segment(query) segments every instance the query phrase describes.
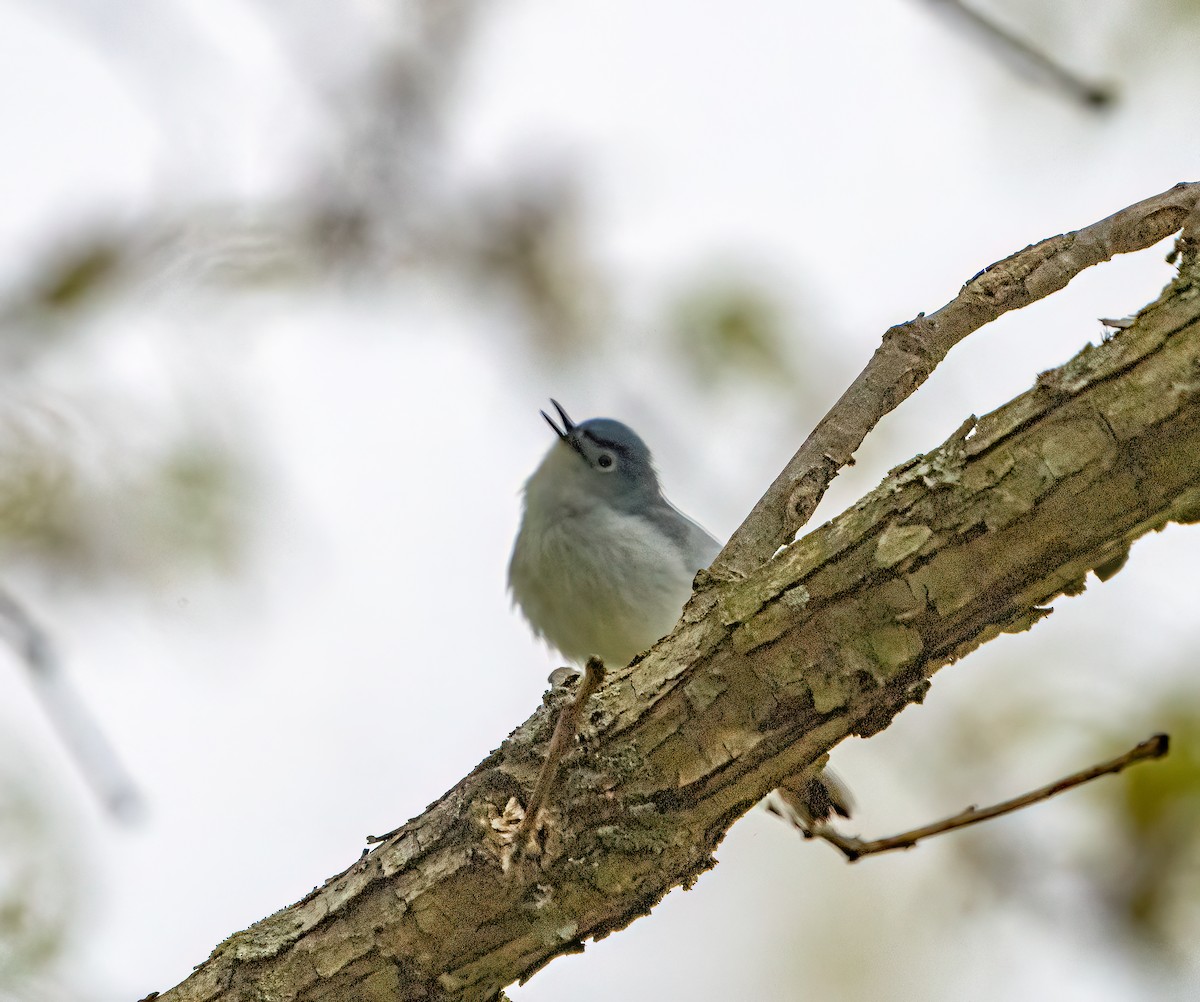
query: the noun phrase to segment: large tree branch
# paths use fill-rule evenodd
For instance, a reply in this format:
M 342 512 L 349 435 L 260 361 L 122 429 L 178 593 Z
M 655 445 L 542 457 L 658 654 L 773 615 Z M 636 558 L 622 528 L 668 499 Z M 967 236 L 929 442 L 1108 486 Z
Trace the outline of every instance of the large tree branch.
M 1087 571 L 1115 572 L 1133 540 L 1170 522 L 1200 520 L 1200 283 L 1193 244 L 1187 244 L 1179 277 L 1126 331 L 1040 377 L 1034 388 L 896 471 L 851 509 L 737 579 L 704 576 L 674 633 L 629 667 L 614 670 L 589 704 L 581 729 L 581 748 L 565 761 L 540 856 L 502 869 L 512 835 L 513 804 L 527 803 L 560 694 L 525 722 L 466 778 L 389 840 L 297 903 L 221 943 L 206 963 L 160 1002 L 233 1002 L 247 999 L 346 1000 L 489 999 L 559 955 L 629 924 L 675 886 L 688 885 L 713 864 L 712 852 L 732 823 L 784 778 L 812 764 L 846 736 L 878 733 L 905 705 L 923 698 L 934 672 L 1002 633 L 1026 630 L 1049 612 L 1046 602 L 1083 591 Z M 1025 301 L 1066 284 L 1055 264 L 1056 279 L 1029 268 L 1020 284 Z M 1102 261 L 1110 250 L 1084 247 L 1074 253 Z M 1181 224 L 1183 211 L 1173 201 L 1164 211 Z M 982 305 L 959 306 L 975 317 Z

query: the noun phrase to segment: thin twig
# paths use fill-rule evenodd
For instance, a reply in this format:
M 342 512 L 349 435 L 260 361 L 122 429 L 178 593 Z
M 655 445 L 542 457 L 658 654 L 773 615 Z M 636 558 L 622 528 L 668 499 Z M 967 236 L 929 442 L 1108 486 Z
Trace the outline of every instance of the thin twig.
M 144 804 L 136 786 L 123 767 L 114 750 L 82 702 L 67 683 L 60 660 L 49 636 L 21 604 L 7 591 L 0 589 L 0 634 L 6 635 L 12 648 L 28 669 L 37 694 L 48 716 L 84 777 L 102 804 L 113 817 L 126 822 L 137 819 Z
M 827 842 L 843 853 L 850 863 L 864 856 L 914 847 L 920 840 L 982 822 L 1029 806 L 1104 775 L 1115 774 L 1138 762 L 1163 757 L 1169 751 L 1169 737 L 1165 734 L 1156 734 L 1119 757 L 1072 774 L 1024 795 L 983 809 L 972 806 L 957 815 L 891 837 L 869 841 L 838 833 L 828 826 L 821 826 L 812 830 L 811 835 Z
M 539 826 L 539 816 L 547 803 L 557 777 L 560 764 L 576 734 L 584 706 L 603 680 L 605 672 L 603 663 L 600 659 L 593 657 L 587 660 L 584 674 L 574 699 L 560 711 L 547 751 L 547 755 L 525 808 L 525 814 L 514 836 L 513 845 L 520 851 Z
M 1086 80 L 1059 63 L 1050 55 L 997 22 L 987 15 L 957 0 L 924 0 L 929 4 L 943 9 L 949 16 L 954 17 L 981 36 L 1002 60 L 1033 77 L 1046 81 L 1088 108 L 1099 110 L 1110 107 L 1117 97 L 1112 86 Z
M 795 537 L 814 512 L 830 483 L 880 420 L 918 389 L 955 344 L 1004 313 L 1024 307 L 1061 289 L 1082 271 L 1122 253 L 1145 249 L 1177 231 L 1200 200 L 1200 183 L 1180 183 L 1170 190 L 1137 203 L 1085 228 L 1044 240 L 985 268 L 968 281 L 955 299 L 931 315 L 920 314 L 912 320 L 889 329 L 869 363 L 828 412 L 733 535 L 712 566 L 713 575 L 726 578 L 746 575 Z

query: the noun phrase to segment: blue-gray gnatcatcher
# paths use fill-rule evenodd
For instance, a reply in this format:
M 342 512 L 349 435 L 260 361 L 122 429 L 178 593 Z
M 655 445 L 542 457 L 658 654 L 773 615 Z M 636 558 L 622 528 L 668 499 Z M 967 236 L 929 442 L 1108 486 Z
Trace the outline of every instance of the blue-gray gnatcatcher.
M 534 630 L 567 658 L 580 664 L 593 654 L 612 666 L 623 666 L 671 630 L 680 616 L 698 570 L 712 562 L 721 547 L 711 535 L 671 505 L 662 494 L 647 446 L 633 430 L 616 420 L 598 418 L 575 424 L 557 402 L 552 401 L 562 422 L 561 429 L 545 412 L 541 413 L 559 437 L 524 487 L 524 514 L 509 566 L 509 584 L 514 598 Z
M 593 655 L 613 666 L 623 666 L 670 631 L 680 617 L 697 572 L 714 561 L 721 545 L 706 531 L 672 505 L 662 493 L 649 449 L 633 430 L 619 421 L 600 417 L 575 424 L 559 403 L 551 400 L 563 426 L 541 411 L 558 438 L 525 485 L 523 517 L 509 566 L 509 585 L 514 599 L 535 633 L 578 665 Z M 779 791 L 789 810 L 776 810 L 806 830 L 833 812 L 846 814 L 848 797 L 835 779 L 808 772 Z

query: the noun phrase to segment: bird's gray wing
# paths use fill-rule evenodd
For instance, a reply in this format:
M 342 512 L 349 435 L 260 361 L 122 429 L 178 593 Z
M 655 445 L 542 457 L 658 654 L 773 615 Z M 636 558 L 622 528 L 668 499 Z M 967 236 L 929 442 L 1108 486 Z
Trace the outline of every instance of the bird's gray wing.
M 721 549 L 721 544 L 701 526 L 680 511 L 664 498 L 660 498 L 660 502 L 647 509 L 646 516 L 677 545 L 686 558 L 692 573 L 710 565 Z

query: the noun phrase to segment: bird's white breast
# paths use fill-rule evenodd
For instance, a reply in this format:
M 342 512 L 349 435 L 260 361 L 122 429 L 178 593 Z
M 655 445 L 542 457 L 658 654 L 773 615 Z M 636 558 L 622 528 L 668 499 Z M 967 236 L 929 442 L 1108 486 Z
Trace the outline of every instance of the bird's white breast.
M 685 566 L 680 553 L 647 519 L 581 498 L 556 508 L 557 518 L 532 525 L 528 505 L 510 565 L 510 583 L 514 597 L 535 630 L 569 659 L 581 662 L 593 654 L 612 664 L 625 664 L 671 629 L 690 593 L 695 568 Z

